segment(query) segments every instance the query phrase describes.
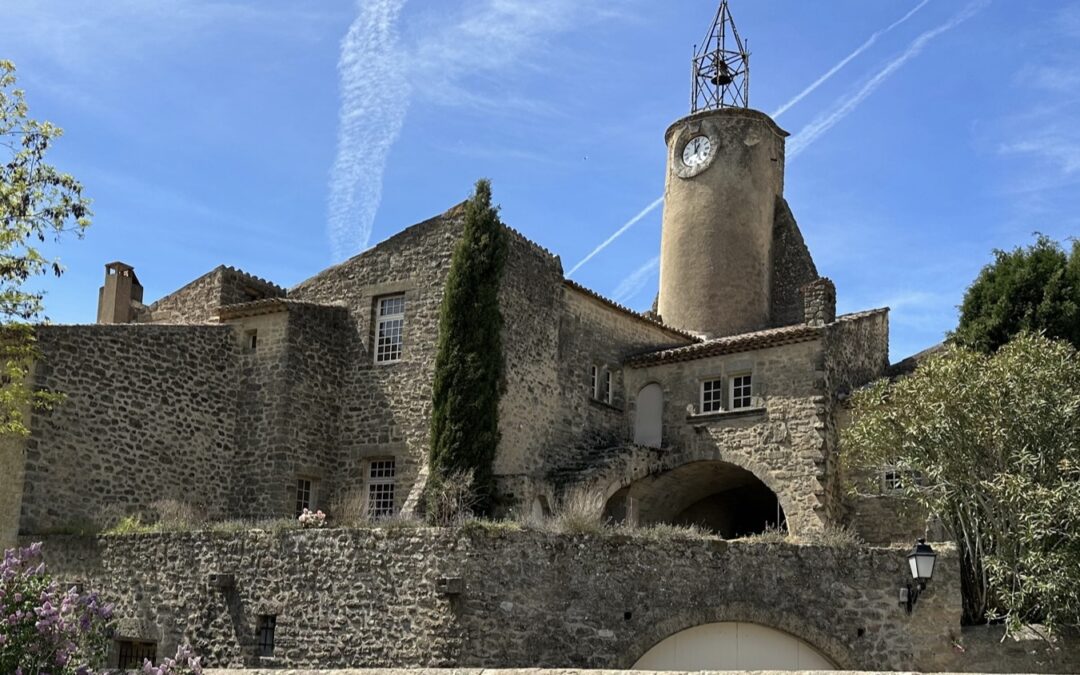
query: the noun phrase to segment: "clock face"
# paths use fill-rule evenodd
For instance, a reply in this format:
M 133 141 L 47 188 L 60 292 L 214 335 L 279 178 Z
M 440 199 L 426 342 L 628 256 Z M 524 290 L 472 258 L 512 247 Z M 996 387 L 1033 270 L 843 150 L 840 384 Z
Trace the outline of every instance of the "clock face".
M 682 158 L 683 163 L 689 168 L 695 168 L 703 166 L 711 157 L 712 147 L 710 139 L 706 136 L 700 135 L 689 140 L 683 149 Z

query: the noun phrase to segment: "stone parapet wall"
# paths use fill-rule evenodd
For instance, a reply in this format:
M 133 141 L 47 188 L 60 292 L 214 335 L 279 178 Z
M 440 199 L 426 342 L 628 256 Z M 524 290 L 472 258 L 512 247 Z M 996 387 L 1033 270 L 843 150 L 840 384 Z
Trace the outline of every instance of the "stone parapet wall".
M 117 603 L 117 616 L 159 644 L 159 654 L 169 654 L 185 639 L 215 667 L 255 666 L 256 625 L 260 614 L 277 615 L 276 651 L 272 668 L 359 667 L 480 667 L 627 668 L 662 639 L 696 625 L 722 621 L 752 622 L 782 630 L 808 642 L 844 668 L 939 668 L 938 652 L 948 652 L 961 615 L 956 554 L 943 549 L 933 583 L 910 616 L 896 600 L 907 575 L 904 549 L 846 549 L 715 540 L 654 539 L 624 535 L 567 536 L 476 525 L 462 529 L 290 530 L 282 532 L 190 533 L 46 539 L 44 552 L 51 571 L 64 582 L 82 582 Z M 211 574 L 234 574 L 235 585 L 225 589 L 211 585 Z M 461 578 L 461 594 L 440 591 L 441 579 Z

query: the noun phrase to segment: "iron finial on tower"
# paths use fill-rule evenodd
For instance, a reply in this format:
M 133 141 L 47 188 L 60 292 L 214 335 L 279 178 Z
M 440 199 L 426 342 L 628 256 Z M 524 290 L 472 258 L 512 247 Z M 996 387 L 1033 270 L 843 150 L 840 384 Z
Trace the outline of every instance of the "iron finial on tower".
M 728 107 L 749 107 L 749 57 L 748 44 L 740 38 L 729 9 L 728 0 L 722 0 L 714 21 L 700 49 L 696 49 L 693 60 L 693 72 L 691 112 Z

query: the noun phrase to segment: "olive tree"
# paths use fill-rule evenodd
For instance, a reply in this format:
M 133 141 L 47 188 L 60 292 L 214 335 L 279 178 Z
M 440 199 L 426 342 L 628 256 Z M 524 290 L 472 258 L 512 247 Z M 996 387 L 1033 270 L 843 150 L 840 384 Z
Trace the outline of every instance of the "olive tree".
M 854 394 L 852 422 L 843 434 L 844 463 L 851 472 L 870 472 L 889 466 L 918 479 L 901 482 L 902 494 L 938 517 L 958 544 L 961 561 L 964 619 L 968 623 L 1005 619 L 1013 630 L 1022 624 L 1043 623 L 1050 627 L 1080 624 L 1080 354 L 1068 342 L 1051 340 L 1039 334 L 1023 333 L 991 355 L 952 345 L 919 366 L 912 375 L 894 382 L 882 380 Z

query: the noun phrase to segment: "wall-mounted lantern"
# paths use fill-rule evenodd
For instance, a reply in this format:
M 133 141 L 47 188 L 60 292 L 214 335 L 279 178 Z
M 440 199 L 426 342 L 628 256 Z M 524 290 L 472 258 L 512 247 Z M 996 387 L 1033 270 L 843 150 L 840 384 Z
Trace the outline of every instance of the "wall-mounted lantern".
M 923 539 L 918 539 L 911 552 L 907 555 L 907 559 L 913 581 L 907 584 L 906 593 L 904 593 L 907 612 L 911 613 L 921 591 L 925 589 L 927 584 L 933 576 L 937 555 L 929 544 Z

